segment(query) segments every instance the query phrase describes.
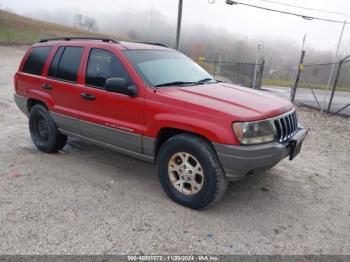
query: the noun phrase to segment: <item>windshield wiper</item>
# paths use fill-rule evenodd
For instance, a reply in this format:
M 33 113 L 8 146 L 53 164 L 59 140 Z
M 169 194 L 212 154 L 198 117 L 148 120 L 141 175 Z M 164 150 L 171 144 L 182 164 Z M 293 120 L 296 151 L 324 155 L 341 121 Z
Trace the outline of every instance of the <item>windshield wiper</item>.
M 194 82 L 177 81 L 166 83 L 155 85 L 155 87 L 160 87 L 173 86 L 177 86 L 190 85 L 203 84 L 210 81 L 220 82 L 212 78 L 204 78 L 204 79 Z
M 155 85 L 155 87 L 159 87 L 174 86 L 180 86 L 185 85 L 196 84 L 196 82 L 189 82 L 179 81 L 176 81 L 172 82 L 166 83 Z
M 203 84 L 210 81 L 215 81 L 215 83 L 218 83 L 219 81 L 215 79 L 211 78 L 205 78 L 196 82 L 198 84 Z
M 209 78 L 205 78 L 196 82 L 199 83 L 204 83 L 215 79 Z

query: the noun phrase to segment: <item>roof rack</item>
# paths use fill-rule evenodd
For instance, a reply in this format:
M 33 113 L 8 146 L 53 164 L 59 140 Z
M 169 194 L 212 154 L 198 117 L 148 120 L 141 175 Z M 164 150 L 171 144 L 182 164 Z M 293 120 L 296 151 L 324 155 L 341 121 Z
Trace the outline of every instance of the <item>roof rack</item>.
M 110 38 L 100 37 L 56 37 L 58 38 L 54 38 L 42 39 L 38 42 L 41 43 L 52 41 L 65 40 L 63 41 L 80 40 L 99 40 L 105 42 L 119 43 L 119 42 L 115 40 Z
M 168 46 L 162 43 L 158 43 L 146 42 L 137 42 L 135 43 L 146 44 L 153 45 L 165 47 L 169 47 Z

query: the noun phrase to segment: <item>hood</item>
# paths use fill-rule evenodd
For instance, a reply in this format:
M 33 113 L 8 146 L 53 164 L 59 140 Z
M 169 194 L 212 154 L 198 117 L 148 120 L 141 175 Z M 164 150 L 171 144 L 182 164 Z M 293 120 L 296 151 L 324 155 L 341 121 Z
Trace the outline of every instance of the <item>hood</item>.
M 159 93 L 170 98 L 171 98 L 196 105 L 197 106 L 193 109 L 197 111 L 202 111 L 205 109 L 206 113 L 210 113 L 214 114 L 220 112 L 233 116 L 239 121 L 253 121 L 276 116 L 287 112 L 293 109 L 293 104 L 287 100 L 270 94 L 265 91 L 261 91 L 226 83 L 217 83 L 215 84 L 206 84 L 202 85 L 170 88 L 163 88 L 159 89 Z

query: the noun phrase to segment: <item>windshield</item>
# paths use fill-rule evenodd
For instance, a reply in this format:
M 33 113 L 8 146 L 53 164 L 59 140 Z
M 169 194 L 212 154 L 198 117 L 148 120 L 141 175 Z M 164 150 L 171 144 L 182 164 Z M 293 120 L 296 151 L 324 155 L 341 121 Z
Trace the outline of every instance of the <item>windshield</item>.
M 181 53 L 174 51 L 150 50 L 126 50 L 124 53 L 143 79 L 147 84 L 154 87 L 169 86 L 175 86 L 197 84 L 205 82 L 215 81 L 212 76 L 196 63 Z

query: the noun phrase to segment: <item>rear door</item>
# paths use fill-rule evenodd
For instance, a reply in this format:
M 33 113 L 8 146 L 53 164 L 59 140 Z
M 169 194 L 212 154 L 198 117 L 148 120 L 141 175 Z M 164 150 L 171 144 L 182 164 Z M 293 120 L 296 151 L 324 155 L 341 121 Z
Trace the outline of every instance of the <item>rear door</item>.
M 104 88 L 105 80 L 111 77 L 121 77 L 125 79 L 129 85 L 136 85 L 130 76 L 130 74 L 122 60 L 122 55 L 112 48 L 92 48 L 88 50 L 87 60 L 85 66 L 85 84 L 82 90 L 80 101 L 80 127 L 82 135 L 103 142 L 128 150 L 141 153 L 142 149 L 143 117 L 143 107 L 144 99 L 140 87 L 138 96 L 134 97 L 130 97 L 122 94 L 107 92 Z
M 81 69 L 81 63 L 84 47 L 80 46 L 58 46 L 47 71 L 47 77 L 42 86 L 53 97 L 54 103 L 53 107 L 51 109 L 50 113 L 59 128 L 75 133 L 80 133 L 78 116 L 79 114 L 79 106 L 78 106 L 80 95 L 79 89 L 77 84 L 79 72 Z
M 53 48 L 52 46 L 42 46 L 29 49 L 21 64 L 21 66 L 15 77 L 15 87 L 18 94 L 45 102 L 47 105 L 51 101 L 50 97 L 42 87 L 42 86 L 45 81 L 45 77 L 42 76 L 45 66 L 47 60 L 52 52 Z

